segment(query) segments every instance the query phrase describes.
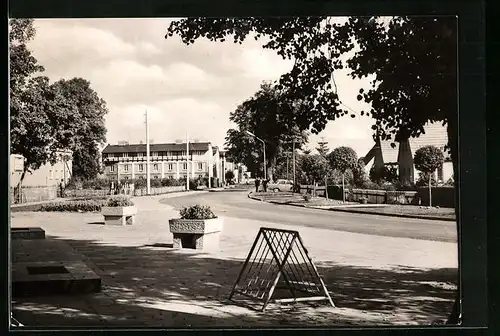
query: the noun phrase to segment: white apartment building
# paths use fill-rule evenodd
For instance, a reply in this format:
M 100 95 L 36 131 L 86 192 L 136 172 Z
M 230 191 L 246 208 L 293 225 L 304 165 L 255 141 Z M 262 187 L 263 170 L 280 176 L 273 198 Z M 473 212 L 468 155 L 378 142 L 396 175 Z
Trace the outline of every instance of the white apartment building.
M 215 177 L 222 181 L 223 179 L 223 168 L 218 147 L 212 146 L 210 142 L 195 142 L 189 143 L 189 160 L 187 156 L 187 143 L 176 142 L 178 143 L 168 143 L 150 144 L 150 175 L 152 179 L 165 178 L 186 178 L 189 170 L 190 178 L 207 177 Z M 104 167 L 104 174 L 107 178 L 118 180 L 127 179 L 146 178 L 146 144 L 119 144 L 119 145 L 107 145 L 102 152 L 102 156 Z

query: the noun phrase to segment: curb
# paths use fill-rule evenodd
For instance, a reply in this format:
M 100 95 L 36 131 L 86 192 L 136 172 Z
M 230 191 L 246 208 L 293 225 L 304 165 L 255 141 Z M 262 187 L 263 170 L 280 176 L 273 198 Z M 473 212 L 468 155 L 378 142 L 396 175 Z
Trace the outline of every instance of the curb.
M 283 205 L 300 207 L 319 210 L 326 211 L 334 211 L 341 212 L 362 214 L 371 215 L 376 215 L 390 217 L 409 218 L 413 219 L 434 220 L 456 222 L 456 218 L 446 218 L 434 216 L 418 216 L 402 214 L 395 214 L 381 213 L 369 211 L 360 211 L 352 208 L 348 209 L 336 208 L 325 209 L 320 208 L 308 207 L 304 205 L 286 203 L 282 203 L 275 201 L 265 201 L 255 197 L 252 197 L 252 192 L 248 194 L 248 198 L 255 200 L 279 205 Z

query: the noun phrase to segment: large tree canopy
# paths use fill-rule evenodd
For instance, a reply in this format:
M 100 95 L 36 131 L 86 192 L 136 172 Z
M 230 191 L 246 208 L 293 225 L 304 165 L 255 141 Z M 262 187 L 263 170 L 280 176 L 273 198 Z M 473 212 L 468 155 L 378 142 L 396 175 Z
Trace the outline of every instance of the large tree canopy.
M 258 173 L 262 171 L 263 159 L 263 144 L 245 132 L 250 132 L 265 142 L 267 171 L 267 175 L 272 179 L 272 174 L 276 167 L 278 155 L 286 148 L 291 146 L 288 142 L 295 136 L 298 148 L 308 140 L 305 132 L 309 124 L 293 120 L 295 116 L 300 113 L 302 106 L 299 101 L 292 104 L 282 100 L 280 92 L 266 82 L 255 95 L 238 106 L 230 115 L 230 120 L 237 125 L 237 129 L 228 130 L 226 141 L 226 146 L 229 157 L 234 161 L 245 165 L 251 171 Z
M 362 89 L 358 98 L 372 104 L 371 114 L 375 120 L 374 128 L 384 139 L 417 136 L 423 132 L 423 126 L 429 121 L 449 122 L 457 113 L 456 86 L 456 17 L 397 17 L 382 19 L 376 17 L 350 18 L 345 22 L 326 17 L 301 17 L 297 18 L 192 18 L 175 21 L 168 28 L 166 38 L 178 34 L 184 43 L 190 44 L 201 38 L 222 42 L 231 37 L 235 43 L 242 43 L 248 36 L 263 40 L 263 48 L 275 50 L 279 56 L 295 61 L 291 71 L 281 76 L 278 87 L 287 89 L 283 97 L 294 100 L 300 98 L 307 107 L 302 110 L 300 117 L 311 125 L 312 133 L 323 131 L 327 121 L 351 113 L 341 107 L 334 79 L 334 71 L 348 65 L 353 77 L 376 76 L 372 88 L 365 93 Z M 353 51 L 354 55 L 345 64 L 338 56 Z
M 40 75 L 44 69 L 32 55 L 27 46 L 28 42 L 35 37 L 36 32 L 32 20 L 10 20 L 9 27 L 10 55 L 10 145 L 12 153 L 22 155 L 24 159 L 24 169 L 18 184 L 17 189 L 21 185 L 27 172 L 32 172 L 47 163 L 54 163 L 57 159 L 59 150 L 73 150 L 75 162 L 74 167 L 77 172 L 83 171 L 82 175 L 86 177 L 95 177 L 95 167 L 98 162 L 98 151 L 97 145 L 105 140 L 104 116 L 107 111 L 105 104 L 90 87 L 90 83 L 84 79 L 78 78 L 67 81 L 63 80 L 50 84 L 48 78 Z
M 66 116 L 69 120 L 69 125 L 73 125 L 72 134 L 72 143 L 68 144 L 73 153 L 73 176 L 85 179 L 93 179 L 98 175 L 100 168 L 99 145 L 103 144 L 106 140 L 105 116 L 108 112 L 105 101 L 99 97 L 97 93 L 91 88 L 90 82 L 82 78 L 75 78 L 68 80 L 62 79 L 52 85 L 62 92 L 68 103 L 75 107 L 74 113 Z M 62 114 L 53 120 L 61 120 L 65 117 Z

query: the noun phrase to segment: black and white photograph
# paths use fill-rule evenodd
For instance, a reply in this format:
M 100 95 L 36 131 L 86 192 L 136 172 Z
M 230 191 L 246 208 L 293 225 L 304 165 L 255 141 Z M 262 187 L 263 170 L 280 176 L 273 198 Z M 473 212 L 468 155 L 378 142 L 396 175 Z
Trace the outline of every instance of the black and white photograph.
M 48 19 L 10 18 L 9 23 L 10 120 L 9 141 L 11 329 L 64 327 L 69 328 L 206 328 L 452 326 L 460 325 L 459 223 L 457 219 L 458 123 L 458 17 L 454 16 L 301 16 L 293 17 L 86 18 Z

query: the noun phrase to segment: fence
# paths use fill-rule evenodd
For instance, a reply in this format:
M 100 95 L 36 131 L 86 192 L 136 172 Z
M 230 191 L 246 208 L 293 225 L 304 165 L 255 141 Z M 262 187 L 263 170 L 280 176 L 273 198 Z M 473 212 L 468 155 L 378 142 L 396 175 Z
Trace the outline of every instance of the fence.
M 455 187 L 431 187 L 432 199 L 432 206 L 438 206 L 442 207 L 455 208 Z M 418 193 L 421 200 L 421 204 L 428 206 L 429 204 L 429 192 L 427 187 L 418 187 Z
M 103 197 L 109 195 L 114 194 L 114 191 L 106 190 L 80 189 L 82 190 L 64 190 L 64 197 Z M 150 188 L 150 195 L 157 195 L 180 191 L 185 190 L 185 186 L 171 186 L 165 187 Z M 143 196 L 147 195 L 147 189 L 145 188 L 136 189 L 130 188 L 124 188 L 118 191 L 119 194 L 133 196 Z
M 18 193 L 15 192 L 14 188 L 10 188 L 10 204 L 17 204 L 35 202 L 51 200 L 58 198 L 58 190 L 57 186 L 40 186 L 38 187 L 22 187 L 20 192 Z

